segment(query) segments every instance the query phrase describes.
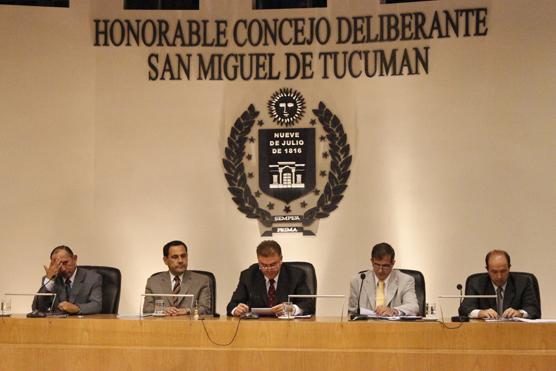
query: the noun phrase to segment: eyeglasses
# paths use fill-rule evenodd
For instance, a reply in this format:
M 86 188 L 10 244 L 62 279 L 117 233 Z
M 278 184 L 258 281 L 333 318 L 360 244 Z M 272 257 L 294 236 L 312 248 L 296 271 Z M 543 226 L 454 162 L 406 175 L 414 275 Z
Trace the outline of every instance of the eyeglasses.
M 260 263 L 259 264 L 259 269 L 263 271 L 271 271 L 279 268 L 281 263 L 280 261 L 268 265 L 264 265 Z
M 382 264 L 372 263 L 374 269 L 379 270 L 387 271 L 392 269 L 393 265 L 391 264 Z

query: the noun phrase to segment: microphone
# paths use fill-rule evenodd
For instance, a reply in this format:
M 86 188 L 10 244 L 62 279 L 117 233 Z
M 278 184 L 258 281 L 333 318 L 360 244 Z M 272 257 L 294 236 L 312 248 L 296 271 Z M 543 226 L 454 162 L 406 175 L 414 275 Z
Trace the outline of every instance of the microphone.
M 352 316 L 351 320 L 355 321 L 359 320 L 363 320 L 367 319 L 367 316 L 361 316 L 360 313 L 361 308 L 360 304 L 360 300 L 362 292 L 362 288 L 365 277 L 366 279 L 366 274 L 364 273 L 360 273 L 361 282 L 360 287 L 357 304 L 357 311 L 355 315 L 352 315 Z
M 41 311 L 38 307 L 38 298 L 35 296 L 36 303 L 37 307 L 32 310 L 32 312 L 28 313 L 25 317 L 32 318 L 42 318 L 46 317 L 46 312 Z M 48 284 L 57 278 L 57 274 L 50 278 L 49 278 L 42 284 L 37 292 L 41 292 Z M 54 295 L 54 298 L 48 310 L 48 312 L 52 312 L 52 309 L 55 303 L 57 295 Z M 34 303 L 32 304 L 35 304 L 35 300 Z
M 460 296 L 463 296 L 463 287 L 459 282 L 456 287 L 460 292 Z M 463 301 L 463 297 L 461 298 L 460 299 L 460 306 Z
M 460 316 L 458 312 L 458 316 L 452 316 L 451 319 L 452 322 L 469 322 L 469 317 L 467 316 L 461 315 Z M 456 286 L 457 290 L 459 290 L 460 294 L 460 305 L 462 304 L 463 300 L 463 287 L 459 282 Z M 458 311 L 459 313 L 459 308 Z

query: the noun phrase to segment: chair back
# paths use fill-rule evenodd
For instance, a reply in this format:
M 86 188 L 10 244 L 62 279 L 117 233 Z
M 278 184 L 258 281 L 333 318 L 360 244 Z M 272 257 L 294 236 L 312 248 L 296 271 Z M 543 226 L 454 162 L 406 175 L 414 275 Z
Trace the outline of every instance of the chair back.
M 311 263 L 307 262 L 302 262 L 296 261 L 294 262 L 287 262 L 288 265 L 300 269 L 304 271 L 306 275 L 306 282 L 311 294 L 316 296 L 317 292 L 317 281 L 315 269 Z
M 102 307 L 101 314 L 117 314 L 119 306 L 121 287 L 121 273 L 119 269 L 112 267 L 82 265 L 78 267 L 96 272 L 102 276 Z
M 534 274 L 527 272 L 516 272 L 512 271 L 511 274 L 518 276 L 523 276 L 530 280 L 532 283 L 538 304 L 539 312 L 539 318 L 541 318 L 541 303 L 540 290 L 537 278 Z M 465 285 L 465 289 L 466 291 L 470 280 L 476 277 L 480 277 L 489 275 L 485 271 L 480 273 L 476 273 L 471 275 L 467 277 Z
M 216 311 L 216 281 L 215 276 L 212 272 L 200 270 L 191 270 L 191 271 L 205 276 L 208 277 L 209 281 L 209 287 L 211 294 L 211 301 L 210 305 L 211 305 L 210 311 L 211 309 L 211 314 L 215 317 L 220 317 L 220 316 Z
M 419 306 L 419 315 L 424 317 L 426 315 L 425 311 L 426 301 L 426 295 L 425 282 L 424 275 L 420 271 L 407 269 L 399 269 L 400 272 L 407 274 L 414 278 L 415 282 L 415 291 L 417 298 Z

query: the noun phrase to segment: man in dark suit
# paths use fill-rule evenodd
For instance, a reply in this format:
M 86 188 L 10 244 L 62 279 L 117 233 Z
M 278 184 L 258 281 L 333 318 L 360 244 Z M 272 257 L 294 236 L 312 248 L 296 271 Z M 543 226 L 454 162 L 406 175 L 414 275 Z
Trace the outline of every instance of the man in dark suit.
M 199 314 L 212 314 L 214 310 L 211 306 L 211 293 L 209 280 L 207 276 L 187 270 L 188 264 L 188 252 L 187 247 L 184 242 L 176 240 L 166 243 L 163 248 L 163 261 L 168 267 L 168 271 L 161 272 L 153 274 L 147 281 L 145 292 L 147 294 L 193 294 L 199 310 Z M 165 303 L 165 314 L 174 316 L 190 314 L 190 309 L 194 304 L 190 299 L 183 297 L 160 297 Z M 147 296 L 144 301 L 143 312 L 148 313 L 154 312 L 155 306 L 155 297 L 151 296 Z
M 95 272 L 77 267 L 77 257 L 69 247 L 61 245 L 55 248 L 50 255 L 51 260 L 49 266 L 44 266 L 46 275 L 43 278 L 43 283 L 39 291 L 43 293 L 56 293 L 56 299 L 51 296 L 37 296 L 33 302 L 33 310 L 46 311 L 53 306 L 52 310 L 56 309 L 69 314 L 93 314 L 100 313 L 102 308 L 102 276 Z
M 289 295 L 311 294 L 306 282 L 306 276 L 305 271 L 282 262 L 282 254 L 280 245 L 276 241 L 268 240 L 260 243 L 256 250 L 258 263 L 241 272 L 239 282 L 227 307 L 227 315 L 241 316 L 247 313 L 253 308 L 271 308 L 275 315 L 283 315 L 283 307 L 282 303 L 287 301 Z M 293 300 L 296 315 L 305 314 L 314 314 L 315 308 L 314 299 Z
M 472 318 L 506 318 L 521 317 L 534 319 L 540 317 L 540 305 L 533 286 L 532 280 L 526 276 L 510 273 L 511 262 L 509 254 L 502 250 L 492 250 L 486 255 L 485 262 L 488 275 L 480 275 L 472 278 L 466 288 L 466 295 L 496 295 L 496 298 L 465 298 L 459 308 L 460 315 Z

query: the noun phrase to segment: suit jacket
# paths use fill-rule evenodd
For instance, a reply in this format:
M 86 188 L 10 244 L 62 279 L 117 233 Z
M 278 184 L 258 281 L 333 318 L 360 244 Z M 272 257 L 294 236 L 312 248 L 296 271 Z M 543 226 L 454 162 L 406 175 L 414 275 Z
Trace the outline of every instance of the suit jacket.
M 512 308 L 518 310 L 526 310 L 530 319 L 540 318 L 540 305 L 535 292 L 532 281 L 529 277 L 510 272 L 504 293 L 504 298 L 503 309 Z M 495 295 L 495 291 L 490 277 L 485 273 L 471 278 L 466 286 L 465 295 Z M 496 310 L 496 298 L 465 298 L 459 308 L 459 314 L 463 316 L 468 316 L 472 310 L 478 309 L 482 310 L 491 308 Z
M 54 282 L 54 286 L 52 292 L 57 294 L 56 298 L 40 296 L 35 297 L 32 306 L 33 310 L 47 311 L 55 300 L 52 310 L 56 310 L 56 305 L 63 301 L 67 301 L 80 306 L 80 312 L 77 314 L 93 314 L 100 313 L 102 309 L 102 276 L 93 271 L 77 267 L 77 269 L 70 293 L 70 298 L 67 297 L 65 287 L 65 280 L 61 275 L 57 276 Z M 46 288 L 41 286 L 40 292 L 45 293 L 49 291 Z
M 417 315 L 419 312 L 419 306 L 415 291 L 415 282 L 413 277 L 397 270 L 392 270 L 389 277 L 385 295 L 385 305 L 389 307 L 397 309 L 407 315 Z M 374 273 L 371 269 L 365 272 L 366 276 L 361 289 L 361 294 L 359 303 L 361 307 L 373 310 L 376 308 L 376 288 L 377 284 Z M 361 284 L 360 274 L 356 274 L 352 279 L 350 285 L 350 296 L 348 309 L 350 313 L 356 313 L 358 308 L 358 300 Z
M 184 274 L 180 289 L 180 294 L 194 294 L 194 300 L 198 300 L 199 314 L 212 314 L 214 310 L 211 306 L 211 294 L 209 283 L 209 279 L 207 276 L 187 270 Z M 172 294 L 173 283 L 171 280 L 169 271 L 154 273 L 147 281 L 145 291 L 148 294 Z M 178 299 L 177 305 L 174 305 L 174 298 L 170 297 L 161 297 L 165 302 L 165 306 L 173 306 L 180 308 L 189 308 L 193 305 L 190 300 L 184 297 Z M 154 312 L 154 301 L 158 298 L 146 296 L 144 301 L 143 312 L 148 313 Z
M 232 316 L 232 311 L 238 304 L 243 303 L 247 305 L 251 308 L 256 308 L 269 307 L 268 302 L 268 297 L 265 279 L 257 264 L 254 264 L 247 269 L 241 272 L 238 284 L 227 307 L 227 314 Z M 278 279 L 276 291 L 276 304 L 286 302 L 289 295 L 297 294 L 302 295 L 311 294 L 306 282 L 306 275 L 304 271 L 298 268 L 288 265 L 288 263 L 282 263 Z M 297 304 L 304 314 L 314 314 L 315 310 L 315 303 L 314 299 L 293 299 L 292 303 Z

